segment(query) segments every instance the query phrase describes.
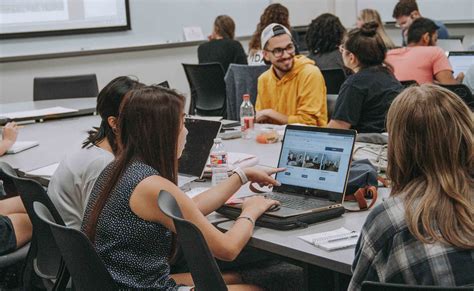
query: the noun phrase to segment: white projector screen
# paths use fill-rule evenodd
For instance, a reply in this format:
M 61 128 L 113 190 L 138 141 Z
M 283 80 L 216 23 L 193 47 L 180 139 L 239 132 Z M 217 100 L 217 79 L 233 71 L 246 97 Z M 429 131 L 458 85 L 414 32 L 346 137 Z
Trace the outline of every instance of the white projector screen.
M 72 34 L 77 33 L 86 33 L 125 30 L 130 29 L 130 25 L 128 0 L 0 0 L 0 39 L 9 38 Z

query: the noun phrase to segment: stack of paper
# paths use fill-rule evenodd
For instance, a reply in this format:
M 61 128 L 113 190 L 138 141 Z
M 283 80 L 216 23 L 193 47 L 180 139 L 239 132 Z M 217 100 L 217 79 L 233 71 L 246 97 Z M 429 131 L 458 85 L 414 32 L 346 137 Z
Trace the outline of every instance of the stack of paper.
M 29 176 L 36 176 L 46 178 L 51 178 L 51 177 L 59 166 L 59 163 L 54 163 L 56 164 L 53 164 L 43 167 L 24 173 Z
M 331 251 L 351 247 L 356 245 L 359 237 L 360 233 L 355 231 L 351 231 L 343 227 L 332 231 L 331 231 L 302 236 L 299 236 L 299 238 L 322 249 L 329 251 Z
M 34 117 L 39 117 L 53 115 L 69 113 L 75 112 L 79 111 L 76 109 L 66 108 L 58 106 L 57 107 L 53 107 L 49 108 L 34 110 L 22 111 L 6 113 L 3 113 L 4 116 L 13 119 L 29 118 Z
M 39 142 L 37 141 L 16 141 L 12 146 L 12 147 L 5 152 L 8 154 L 14 154 L 28 149 L 39 145 Z

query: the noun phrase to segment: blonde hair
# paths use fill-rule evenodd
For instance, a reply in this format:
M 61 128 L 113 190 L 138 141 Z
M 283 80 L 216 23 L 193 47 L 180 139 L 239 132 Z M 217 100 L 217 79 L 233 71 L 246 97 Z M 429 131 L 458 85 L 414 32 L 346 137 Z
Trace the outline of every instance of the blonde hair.
M 379 25 L 377 30 L 377 34 L 381 37 L 387 48 L 388 49 L 392 49 L 396 47 L 396 46 L 390 38 L 384 29 L 384 23 L 383 23 L 379 14 L 377 10 L 371 9 L 363 9 L 360 13 L 359 19 L 364 23 L 372 22 L 373 21 L 377 23 Z
M 411 87 L 405 90 L 393 101 L 387 116 L 387 126 L 390 136 L 388 148 L 388 164 L 387 173 L 392 182 L 392 196 L 403 196 L 406 210 L 406 221 L 410 231 L 417 239 L 425 243 L 433 243 L 437 241 L 463 249 L 474 249 L 474 165 L 474 117 L 471 111 L 458 96 L 448 90 L 432 84 L 426 84 L 418 87 Z

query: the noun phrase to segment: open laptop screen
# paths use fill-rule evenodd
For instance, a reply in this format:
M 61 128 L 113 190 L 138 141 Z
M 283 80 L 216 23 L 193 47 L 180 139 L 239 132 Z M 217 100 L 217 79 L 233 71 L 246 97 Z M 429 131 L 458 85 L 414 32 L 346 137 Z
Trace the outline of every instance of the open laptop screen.
M 277 174 L 276 179 L 284 185 L 297 186 L 305 189 L 322 190 L 326 192 L 343 194 L 344 193 L 355 137 L 355 132 L 348 130 L 336 130 L 308 127 L 301 127 L 288 126 L 286 130 L 279 161 L 278 166 L 286 168 L 286 171 Z
M 463 52 L 450 52 L 449 55 L 449 60 L 451 65 L 453 69 L 454 76 L 457 76 L 461 71 L 465 74 L 471 65 L 474 65 L 474 51 L 465 51 Z
M 216 136 L 219 132 L 222 122 L 206 120 L 195 118 L 186 118 L 185 123 L 188 133 L 184 150 L 179 160 L 178 171 L 180 174 L 184 174 L 192 176 L 201 177 L 203 172 Z

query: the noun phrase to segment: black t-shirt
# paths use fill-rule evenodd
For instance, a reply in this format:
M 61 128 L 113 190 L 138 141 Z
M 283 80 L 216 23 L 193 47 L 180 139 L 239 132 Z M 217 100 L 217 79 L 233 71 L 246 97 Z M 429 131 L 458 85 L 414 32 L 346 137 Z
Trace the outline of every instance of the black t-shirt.
M 247 58 L 244 50 L 242 46 L 238 41 L 230 39 L 220 39 L 218 40 L 212 40 L 208 42 L 201 44 L 198 48 L 198 57 L 199 63 L 205 63 L 216 62 L 221 63 L 226 73 L 228 68 L 231 63 L 240 64 L 247 64 Z
M 350 123 L 352 128 L 356 130 L 360 133 L 366 133 L 383 132 L 385 129 L 385 120 L 387 112 L 393 100 L 403 89 L 402 85 L 399 82 L 386 68 L 380 67 L 371 67 L 360 70 L 359 72 L 348 77 L 341 87 L 336 103 L 332 119 L 344 121 Z

